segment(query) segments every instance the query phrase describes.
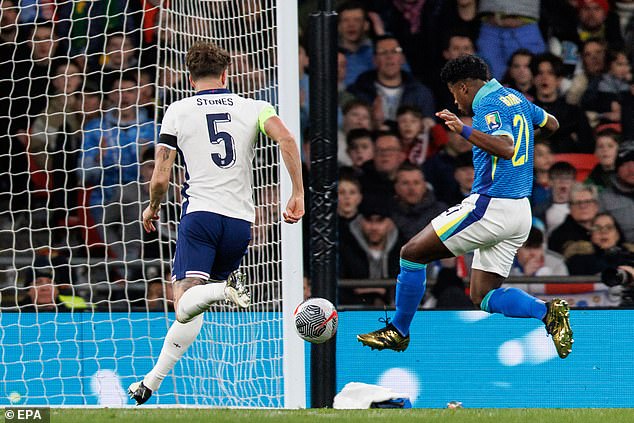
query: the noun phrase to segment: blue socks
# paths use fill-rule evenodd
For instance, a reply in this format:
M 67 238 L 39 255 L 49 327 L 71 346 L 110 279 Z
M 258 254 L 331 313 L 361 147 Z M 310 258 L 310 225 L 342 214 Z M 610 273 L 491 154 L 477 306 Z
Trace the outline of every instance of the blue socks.
M 391 324 L 404 336 L 408 336 L 411 323 L 425 292 L 426 282 L 426 264 L 416 263 L 400 258 L 400 272 L 397 278 L 395 306 L 396 304 L 396 313 Z
M 490 291 L 481 302 L 481 309 L 490 313 L 500 313 L 508 317 L 515 317 L 526 318 L 530 317 L 543 320 L 547 312 L 547 307 L 545 303 L 521 290 L 516 288 L 499 288 Z

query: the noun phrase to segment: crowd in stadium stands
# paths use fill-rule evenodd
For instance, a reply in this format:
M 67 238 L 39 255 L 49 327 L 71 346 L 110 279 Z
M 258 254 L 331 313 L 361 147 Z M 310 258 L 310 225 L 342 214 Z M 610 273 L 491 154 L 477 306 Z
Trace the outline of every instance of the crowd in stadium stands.
M 443 210 L 458 203 L 469 194 L 474 177 L 470 143 L 434 119 L 434 112 L 446 108 L 457 112 L 452 97 L 438 76 L 445 62 L 466 53 L 479 55 L 489 63 L 491 75 L 557 117 L 562 128 L 549 139 L 535 138 L 533 207 L 534 225 L 524 246 L 519 250 L 512 275 L 530 276 L 590 275 L 615 265 L 634 250 L 634 92 L 631 63 L 634 59 L 634 0 L 388 0 L 334 1 L 338 15 L 338 123 L 340 275 L 341 279 L 393 279 L 397 276 L 400 246 Z M 156 67 L 157 43 L 155 0 L 97 2 L 90 7 L 71 7 L 71 2 L 59 3 L 34 0 L 2 0 L 1 58 L 0 83 L 0 230 L 17 230 L 27 223 L 36 237 L 39 223 L 50 234 L 49 247 L 70 246 L 73 255 L 88 255 L 82 250 L 93 236 L 106 246 L 111 260 L 129 264 L 124 270 L 94 269 L 83 276 L 99 280 L 99 271 L 110 272 L 108 280 L 148 280 L 140 301 L 151 310 L 163 309 L 171 299 L 168 271 L 151 260 L 170 253 L 155 235 L 144 234 L 138 222 L 143 204 L 147 201 L 155 132 L 155 105 L 168 105 L 175 96 L 175 87 L 186 84 L 172 66 Z M 51 259 L 25 277 L 25 309 L 75 309 L 99 306 L 101 297 L 72 295 L 72 277 L 45 270 L 63 265 Z M 471 307 L 463 285 L 472 257 L 448 259 L 429 267 L 436 281 L 425 300 L 426 307 Z M 311 75 L 306 40 L 311 34 L 308 14 L 317 8 L 317 0 L 300 0 L 299 98 L 305 175 L 310 171 L 309 79 Z M 250 78 L 230 78 L 230 88 L 276 103 L 275 80 L 239 48 L 231 70 Z M 271 255 L 279 241 L 276 212 L 277 192 L 264 191 L 257 196 L 267 205 L 258 209 L 253 239 L 266 235 L 269 242 L 251 254 Z M 384 305 L 394 300 L 389 287 L 340 288 L 341 304 Z M 130 300 L 123 281 L 119 290 L 107 286 L 107 304 Z M 27 206 L 48 210 L 40 221 L 24 212 Z M 82 225 L 95 225 L 95 233 L 72 230 Z M 244 42 L 263 44 L 262 37 Z M 280 295 L 274 292 L 266 294 L 268 300 Z M 167 220 L 176 221 L 177 209 Z

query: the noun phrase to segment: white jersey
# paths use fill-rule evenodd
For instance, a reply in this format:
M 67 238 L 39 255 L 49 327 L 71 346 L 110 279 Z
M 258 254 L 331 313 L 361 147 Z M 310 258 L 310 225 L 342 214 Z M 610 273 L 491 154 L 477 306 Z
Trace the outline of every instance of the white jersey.
M 232 93 L 226 89 L 204 90 L 193 96 L 177 101 L 170 105 L 164 116 L 160 132 L 161 137 L 158 143 L 179 151 L 184 162 L 186 172 L 183 187 L 183 215 L 197 211 L 208 211 L 231 217 L 253 222 L 255 218 L 255 211 L 253 197 L 253 161 L 255 144 L 259 130 L 264 133 L 263 125 L 268 118 L 275 115 L 275 109 L 267 102 L 245 98 Z

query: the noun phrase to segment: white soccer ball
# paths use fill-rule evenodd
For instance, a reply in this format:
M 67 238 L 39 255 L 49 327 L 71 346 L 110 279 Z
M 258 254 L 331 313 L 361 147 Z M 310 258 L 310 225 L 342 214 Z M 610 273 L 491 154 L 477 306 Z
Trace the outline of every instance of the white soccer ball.
M 310 298 L 298 305 L 294 312 L 294 318 L 296 330 L 299 336 L 306 341 L 317 344 L 323 343 L 330 339 L 336 333 L 338 324 L 338 314 L 333 304 L 329 301 L 323 298 Z

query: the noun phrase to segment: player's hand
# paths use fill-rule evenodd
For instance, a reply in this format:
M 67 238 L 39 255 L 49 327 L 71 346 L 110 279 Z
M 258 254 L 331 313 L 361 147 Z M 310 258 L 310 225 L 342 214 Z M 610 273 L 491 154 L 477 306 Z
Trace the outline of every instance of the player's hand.
M 290 224 L 298 222 L 303 216 L 305 212 L 304 207 L 304 198 L 303 194 L 301 195 L 294 195 L 289 199 L 287 204 L 286 209 L 283 213 L 283 217 L 285 222 Z
M 155 210 L 148 206 L 143 212 L 142 217 L 142 221 L 144 229 L 148 233 L 157 230 L 153 222 L 153 221 L 159 219 L 159 211 Z
M 461 133 L 463 126 L 464 128 L 464 123 L 458 118 L 459 117 L 447 109 L 441 111 L 436 113 L 436 116 L 443 120 L 448 128 L 452 131 L 457 133 Z

